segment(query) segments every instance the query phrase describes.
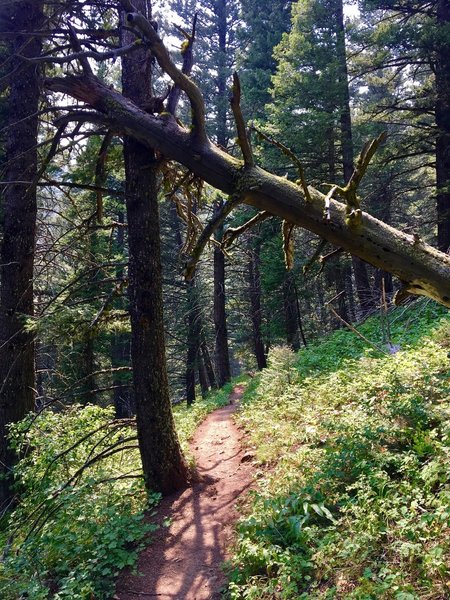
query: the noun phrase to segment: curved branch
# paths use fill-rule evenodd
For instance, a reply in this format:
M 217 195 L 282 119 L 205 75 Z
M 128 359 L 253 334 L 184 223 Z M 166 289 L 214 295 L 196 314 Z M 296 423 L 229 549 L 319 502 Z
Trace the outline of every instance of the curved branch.
M 225 232 L 222 241 L 222 246 L 227 249 L 238 237 L 253 227 L 267 219 L 273 216 L 270 212 L 265 211 L 261 211 L 254 216 L 245 223 L 239 227 L 235 228 L 228 228 Z
M 195 83 L 176 66 L 172 60 L 168 51 L 152 25 L 141 13 L 129 12 L 127 15 L 127 21 L 138 29 L 144 36 L 149 45 L 152 52 L 161 68 L 173 81 L 176 86 L 186 93 L 191 105 L 192 117 L 192 131 L 197 140 L 202 141 L 206 141 L 205 120 L 206 111 L 203 97 L 199 89 Z

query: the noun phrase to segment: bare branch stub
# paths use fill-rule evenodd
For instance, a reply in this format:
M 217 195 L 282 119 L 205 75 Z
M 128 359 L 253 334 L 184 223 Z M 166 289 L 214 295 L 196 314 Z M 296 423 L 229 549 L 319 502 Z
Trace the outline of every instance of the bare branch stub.
M 378 148 L 386 139 L 388 133 L 384 132 L 376 138 L 366 143 L 361 152 L 354 170 L 350 179 L 344 188 L 337 186 L 333 186 L 333 192 L 336 191 L 345 199 L 346 205 L 346 223 L 351 226 L 356 226 L 361 223 L 362 213 L 360 206 L 360 201 L 357 195 L 357 191 L 363 177 L 366 172 L 370 162 Z
M 235 121 L 238 141 L 243 157 L 245 166 L 250 167 L 254 166 L 254 158 L 241 109 L 240 105 L 241 97 L 241 88 L 239 78 L 236 72 L 234 72 L 233 79 L 232 94 L 230 98 L 230 103 Z
M 193 65 L 193 47 L 195 39 L 198 14 L 195 13 L 192 26 L 191 33 L 188 33 L 181 28 L 177 27 L 185 37 L 181 51 L 183 58 L 182 73 L 187 76 L 190 75 Z M 167 104 L 167 111 L 171 114 L 175 115 L 176 110 L 180 95 L 181 89 L 177 84 L 171 88 Z
M 75 29 L 69 24 L 68 26 L 70 41 L 73 48 L 78 55 L 79 60 L 85 75 L 93 76 L 93 73 L 91 67 L 87 58 L 84 54 L 81 44 L 76 33 Z
M 338 186 L 334 185 L 327 194 L 324 199 L 324 208 L 323 217 L 324 221 L 329 222 L 331 221 L 331 214 L 330 210 L 331 200 L 338 187 Z

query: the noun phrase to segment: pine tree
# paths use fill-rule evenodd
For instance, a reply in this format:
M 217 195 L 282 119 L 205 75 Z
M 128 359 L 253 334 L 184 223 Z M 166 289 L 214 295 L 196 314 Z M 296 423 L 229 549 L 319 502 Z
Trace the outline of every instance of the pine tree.
M 167 494 L 186 485 L 189 477 L 188 468 L 181 451 L 175 429 L 170 400 L 166 366 L 163 313 L 162 274 L 160 251 L 160 228 L 158 202 L 157 163 L 154 152 L 132 138 L 126 137 L 124 141 L 124 156 L 126 180 L 125 187 L 126 194 L 129 250 L 129 282 L 128 286 L 131 320 L 131 350 L 138 436 L 144 474 L 148 488 Z M 124 94 L 142 107 L 152 97 L 152 59 L 147 49 L 143 48 L 122 60 L 122 84 Z M 137 7 L 146 17 L 151 18 L 151 3 L 147 0 L 139 0 Z M 122 43 L 129 43 L 130 33 L 124 29 L 122 33 Z
M 422 129 L 419 141 L 414 147 L 406 141 L 405 146 L 410 156 L 427 155 L 431 149 L 435 157 L 436 188 L 437 246 L 446 252 L 450 246 L 450 63 L 450 36 L 449 32 L 450 6 L 448 0 L 439 0 L 425 3 L 412 0 L 399 3 L 393 0 L 365 0 L 360 7 L 371 17 L 372 25 L 365 38 L 366 52 L 370 51 L 372 65 L 379 69 L 387 71 L 394 69 L 399 88 L 396 101 L 386 106 L 386 110 L 395 113 L 397 121 L 403 120 L 405 124 L 412 121 L 419 122 Z M 429 114 L 434 115 L 434 124 L 429 122 Z

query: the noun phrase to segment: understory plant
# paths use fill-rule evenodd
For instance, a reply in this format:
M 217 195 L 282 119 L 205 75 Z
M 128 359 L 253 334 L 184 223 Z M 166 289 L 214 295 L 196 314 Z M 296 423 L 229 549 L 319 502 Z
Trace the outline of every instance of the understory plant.
M 420 302 L 400 314 L 403 325 L 413 323 L 410 334 L 404 328 L 395 341 L 401 348 L 395 355 L 362 348 L 358 357 L 341 359 L 342 346 L 348 344 L 353 334 L 342 331 L 330 336 L 324 343 L 302 351 L 296 356 L 297 378 L 282 382 L 271 358 L 268 367 L 247 389 L 239 421 L 245 428 L 259 464 L 258 485 L 246 514 L 240 523 L 234 557 L 229 566 L 229 598 L 356 599 L 435 600 L 450 597 L 450 363 L 448 355 L 450 340 L 450 320 L 430 317 L 430 309 Z M 286 366 L 292 364 L 293 353 L 286 349 L 275 351 L 277 362 L 284 354 Z M 377 329 L 374 319 L 366 324 L 366 331 Z M 337 355 L 334 370 L 329 353 Z M 398 320 L 399 311 L 389 317 Z
M 22 457 L 15 470 L 16 507 L 0 522 L 0 596 L 1 600 L 33 599 L 78 600 L 107 599 L 112 597 L 115 578 L 122 568 L 134 565 L 142 545 L 151 543 L 151 534 L 156 528 L 153 517 L 156 513 L 160 494 L 147 492 L 143 480 L 134 419 L 115 420 L 113 408 L 74 405 L 63 410 L 55 411 L 47 410 L 38 415 L 31 415 L 10 429 L 10 442 Z M 231 385 L 188 408 L 184 405 L 176 406 L 174 412 L 181 443 L 187 453 L 189 439 L 208 412 L 227 403 Z

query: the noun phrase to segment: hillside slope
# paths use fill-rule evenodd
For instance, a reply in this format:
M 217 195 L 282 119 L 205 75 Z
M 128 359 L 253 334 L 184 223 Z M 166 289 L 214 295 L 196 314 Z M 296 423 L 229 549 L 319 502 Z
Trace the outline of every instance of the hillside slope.
M 273 348 L 269 358 L 269 367 L 253 380 L 246 392 L 239 421 L 248 433 L 249 443 L 261 467 L 258 489 L 239 528 L 239 537 L 230 571 L 229 597 L 234 598 L 358 599 L 435 600 L 450 597 L 450 368 L 450 319 L 430 302 L 420 302 L 395 311 L 381 325 L 379 317 L 372 318 L 361 329 L 364 335 L 386 352 L 378 351 L 350 332 L 339 331 L 296 355 L 286 348 Z M 390 340 L 392 355 L 383 341 Z

